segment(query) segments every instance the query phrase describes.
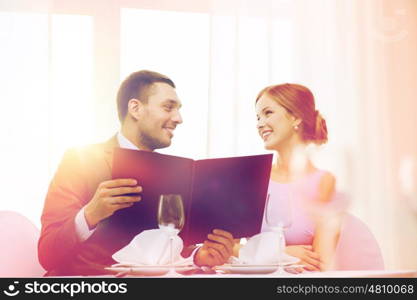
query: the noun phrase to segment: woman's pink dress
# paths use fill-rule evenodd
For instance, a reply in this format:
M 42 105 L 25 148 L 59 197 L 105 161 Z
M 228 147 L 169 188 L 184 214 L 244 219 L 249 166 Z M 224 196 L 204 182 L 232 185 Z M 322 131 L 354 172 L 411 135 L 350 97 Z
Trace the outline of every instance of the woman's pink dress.
M 314 202 L 318 195 L 318 189 L 320 181 L 326 171 L 318 170 L 302 178 L 290 183 L 281 183 L 270 180 L 268 192 L 273 211 L 281 216 L 283 223 L 288 226 L 285 231 L 285 239 L 287 245 L 312 245 L 314 237 L 315 228 L 314 215 L 335 212 L 342 212 L 346 210 L 349 202 L 346 196 L 336 192 L 327 204 L 319 207 Z M 335 269 L 340 270 L 369 270 L 384 269 L 383 259 L 377 242 L 368 227 L 360 220 L 347 212 L 344 216 L 337 247 L 335 253 Z M 264 217 L 261 232 L 273 230 L 268 225 Z

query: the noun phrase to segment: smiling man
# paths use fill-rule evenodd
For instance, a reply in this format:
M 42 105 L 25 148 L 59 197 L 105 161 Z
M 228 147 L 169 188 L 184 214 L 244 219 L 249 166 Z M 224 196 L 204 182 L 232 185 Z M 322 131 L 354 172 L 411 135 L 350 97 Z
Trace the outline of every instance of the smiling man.
M 168 147 L 171 143 L 176 127 L 183 122 L 180 112 L 181 102 L 176 94 L 174 82 L 164 75 L 149 71 L 138 71 L 127 77 L 121 85 L 117 97 L 118 114 L 121 122 L 121 129 L 115 136 L 105 143 L 88 146 L 81 150 L 71 149 L 66 152 L 51 183 L 46 198 L 42 218 L 42 229 L 38 247 L 39 251 L 39 259 L 44 268 L 48 271 L 47 275 L 57 276 L 64 275 L 96 275 L 105 273 L 104 267 L 114 263 L 102 241 L 94 236 L 96 225 L 118 210 L 127 208 L 141 200 L 139 194 L 144 188 L 136 180 L 128 178 L 111 180 L 112 155 L 115 147 L 147 151 Z M 208 237 L 203 246 L 195 251 L 194 260 L 197 265 L 212 266 L 222 264 L 231 256 L 233 245 L 233 238 L 230 233 L 220 230 L 215 230 Z

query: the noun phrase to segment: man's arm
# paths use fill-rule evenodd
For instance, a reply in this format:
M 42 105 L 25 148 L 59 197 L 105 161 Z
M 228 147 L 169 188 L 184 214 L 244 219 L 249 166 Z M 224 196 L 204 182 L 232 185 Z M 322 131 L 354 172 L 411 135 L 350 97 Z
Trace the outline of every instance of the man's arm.
M 89 226 L 85 217 L 85 207 L 83 207 L 77 214 L 75 218 L 75 226 L 77 235 L 80 241 L 82 242 L 88 239 L 94 232 L 96 228 L 95 227 L 91 228 Z
M 207 236 L 208 240 L 204 241 L 203 245 L 196 253 L 194 257 L 194 263 L 199 266 L 206 266 L 211 267 L 224 264 L 228 261 L 230 257 L 233 253 L 234 241 L 232 234 L 226 231 L 218 229 L 214 229 L 212 233 Z
M 75 216 L 84 205 L 88 196 L 87 187 L 79 157 L 79 153 L 75 150 L 70 150 L 65 153 L 63 158 L 49 187 L 45 202 L 41 219 L 42 223 L 42 228 L 38 246 L 38 253 L 40 262 L 46 270 L 50 270 L 58 268 L 70 255 L 75 249 L 80 242 L 75 229 Z
M 39 260 L 46 270 L 58 269 L 72 258 L 76 253 L 77 247 L 89 236 L 83 236 L 80 232 L 80 223 L 86 222 L 89 230 L 95 227 L 98 223 L 120 209 L 127 207 L 140 200 L 138 193 L 142 190 L 133 179 L 120 179 L 101 182 L 93 196 L 86 183 L 94 173 L 82 172 L 87 168 L 81 163 L 80 154 L 75 150 L 70 150 L 65 155 L 53 179 L 48 191 L 42 216 L 42 231 L 38 246 Z M 135 196 L 125 196 L 131 193 Z M 83 213 L 80 217 L 80 209 Z
M 94 195 L 91 200 L 86 206 L 84 215 L 89 227 L 93 228 L 101 221 L 112 215 L 115 211 L 132 206 L 136 202 L 141 200 L 139 193 L 142 192 L 142 187 L 137 186 L 137 181 L 134 179 L 116 179 L 105 181 L 100 183 Z

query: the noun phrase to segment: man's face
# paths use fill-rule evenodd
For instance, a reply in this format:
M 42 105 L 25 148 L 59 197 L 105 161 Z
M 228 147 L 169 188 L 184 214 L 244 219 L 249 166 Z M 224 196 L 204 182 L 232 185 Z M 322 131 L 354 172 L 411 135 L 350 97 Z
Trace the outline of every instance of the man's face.
M 182 118 L 179 111 L 181 107 L 181 103 L 176 93 L 174 88 L 167 84 L 158 82 L 149 87 L 148 94 L 148 99 L 147 103 L 141 103 L 141 108 L 138 117 L 139 140 L 142 150 L 151 150 L 168 147 L 171 143 L 174 131 L 177 125 L 182 123 Z

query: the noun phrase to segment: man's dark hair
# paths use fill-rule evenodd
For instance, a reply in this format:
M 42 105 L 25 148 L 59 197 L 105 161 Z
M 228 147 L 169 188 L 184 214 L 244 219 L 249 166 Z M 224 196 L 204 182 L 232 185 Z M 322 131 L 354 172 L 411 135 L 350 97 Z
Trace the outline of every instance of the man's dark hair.
M 133 73 L 128 76 L 122 83 L 118 91 L 117 98 L 117 103 L 119 119 L 122 123 L 127 114 L 129 100 L 133 99 L 137 99 L 146 103 L 148 100 L 149 94 L 149 90 L 152 84 L 159 82 L 165 83 L 175 88 L 175 85 L 171 79 L 166 76 L 156 72 L 146 70 L 142 70 Z

